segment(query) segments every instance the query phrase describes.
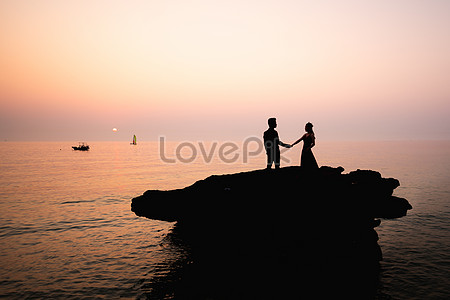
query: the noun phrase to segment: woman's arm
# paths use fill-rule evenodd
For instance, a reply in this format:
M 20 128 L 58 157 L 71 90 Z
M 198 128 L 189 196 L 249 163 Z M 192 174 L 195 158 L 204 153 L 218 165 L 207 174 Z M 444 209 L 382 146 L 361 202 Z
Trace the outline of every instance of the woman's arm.
M 304 139 L 305 135 L 303 135 L 303 136 L 292 144 L 291 143 L 291 147 L 297 144 Z

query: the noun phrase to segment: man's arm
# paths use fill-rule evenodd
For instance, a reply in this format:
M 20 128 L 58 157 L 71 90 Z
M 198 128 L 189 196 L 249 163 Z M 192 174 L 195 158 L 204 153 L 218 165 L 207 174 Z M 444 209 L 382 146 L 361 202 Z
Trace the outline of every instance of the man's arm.
M 291 145 L 290 144 L 286 144 L 281 141 L 279 141 L 279 145 L 287 148 L 291 148 Z

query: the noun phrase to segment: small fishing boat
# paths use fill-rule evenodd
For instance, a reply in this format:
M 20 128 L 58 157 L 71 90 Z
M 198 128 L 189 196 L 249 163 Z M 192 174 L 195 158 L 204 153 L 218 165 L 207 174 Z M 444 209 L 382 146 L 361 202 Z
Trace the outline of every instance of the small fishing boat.
M 72 146 L 73 150 L 86 151 L 88 151 L 90 149 L 89 145 L 85 144 L 87 143 L 81 142 L 80 142 L 78 146 Z
M 137 145 L 136 140 L 136 135 L 133 135 L 133 139 L 131 143 L 129 144 L 133 145 Z

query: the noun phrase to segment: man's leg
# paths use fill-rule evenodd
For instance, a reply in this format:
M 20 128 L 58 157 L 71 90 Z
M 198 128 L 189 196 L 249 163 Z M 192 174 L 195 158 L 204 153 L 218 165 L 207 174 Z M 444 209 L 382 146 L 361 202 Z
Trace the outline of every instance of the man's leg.
M 280 165 L 280 150 L 278 149 L 276 149 L 274 154 L 274 158 L 275 168 L 278 169 L 279 169 Z
M 272 151 L 267 151 L 267 165 L 266 169 L 271 169 L 273 161 L 274 161 L 274 156 Z

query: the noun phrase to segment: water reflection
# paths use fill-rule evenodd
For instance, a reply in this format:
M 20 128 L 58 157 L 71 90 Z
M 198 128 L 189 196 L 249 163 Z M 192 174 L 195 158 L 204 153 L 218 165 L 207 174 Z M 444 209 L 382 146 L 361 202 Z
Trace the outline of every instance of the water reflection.
M 378 263 L 369 263 L 342 257 L 338 259 L 310 253 L 305 245 L 299 240 L 273 241 L 263 247 L 250 247 L 238 243 L 234 244 L 212 245 L 206 242 L 203 248 L 195 247 L 184 239 L 176 225 L 163 241 L 164 247 L 171 256 L 177 258 L 156 268 L 154 276 L 149 280 L 145 280 L 141 284 L 142 296 L 148 299 L 299 299 L 308 298 L 323 299 L 327 297 L 344 297 L 348 299 L 376 299 L 388 297 L 382 294 L 380 287 L 380 267 Z

